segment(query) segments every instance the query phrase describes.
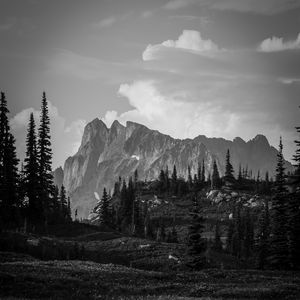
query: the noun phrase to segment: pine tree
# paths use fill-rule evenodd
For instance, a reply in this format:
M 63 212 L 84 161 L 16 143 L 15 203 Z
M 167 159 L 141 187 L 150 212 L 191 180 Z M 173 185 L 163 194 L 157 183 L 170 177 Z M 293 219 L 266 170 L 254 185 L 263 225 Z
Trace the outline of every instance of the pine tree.
M 254 226 L 252 216 L 249 208 L 246 208 L 246 211 L 243 217 L 244 224 L 243 244 L 243 256 L 247 261 L 253 253 L 254 243 Z
M 177 173 L 176 167 L 175 164 L 173 168 L 172 179 L 172 193 L 175 195 L 177 195 L 178 190 Z
M 216 189 L 220 187 L 220 178 L 219 173 L 216 162 L 214 159 L 213 164 L 213 170 L 211 182 L 211 185 L 213 189 Z
M 20 204 L 17 192 L 18 192 L 18 183 L 19 179 L 18 168 L 17 169 L 19 160 L 18 161 L 16 154 L 15 140 L 13 136 L 10 132 L 10 128 L 8 119 L 8 115 L 9 111 L 7 107 L 7 103 L 5 95 L 2 91 L 1 93 L 0 106 L 0 200 L 1 198 L 0 207 L 0 228 L 3 227 L 11 228 L 15 227 L 19 225 L 19 208 Z
M 235 180 L 234 176 L 233 175 L 234 172 L 233 167 L 230 161 L 230 153 L 228 148 L 226 156 L 225 173 L 225 177 L 224 175 L 225 182 L 229 183 L 233 183 Z
M 300 140 L 295 140 L 296 148 L 296 152 L 294 156 L 295 165 L 296 169 L 293 177 L 295 181 L 295 190 L 291 192 L 289 196 L 288 215 L 288 230 L 289 252 L 291 265 L 292 269 L 300 269 L 300 259 L 299 255 L 300 251 L 300 200 L 299 202 L 300 196 Z M 296 127 L 297 132 L 300 134 L 300 127 Z
M 257 267 L 262 270 L 266 268 L 267 262 L 268 257 L 270 253 L 269 241 L 270 237 L 270 223 L 269 210 L 269 206 L 268 199 L 266 198 L 264 203 L 264 207 L 259 219 L 258 231 L 257 242 Z
M 234 228 L 234 224 L 233 220 L 229 220 L 229 225 L 227 229 L 226 247 L 226 251 L 231 254 L 233 254 L 233 240 Z
M 298 139 L 294 141 L 296 145 L 296 151 L 294 155 L 293 156 L 293 160 L 295 161 L 295 165 L 296 169 L 295 175 L 297 175 L 298 179 L 298 186 L 299 188 L 300 180 L 300 126 L 295 126 L 296 130 L 299 135 L 299 139 Z
M 243 177 L 242 173 L 241 164 L 239 164 L 238 180 L 238 181 L 241 185 Z
M 72 221 L 72 215 L 71 206 L 70 197 L 68 197 L 67 205 L 68 211 L 67 217 L 69 221 Z
M 272 266 L 277 269 L 284 269 L 288 268 L 289 264 L 289 260 L 287 232 L 287 191 L 285 185 L 285 174 L 284 161 L 282 151 L 282 141 L 280 137 L 279 150 L 277 157 L 276 177 L 275 186 L 275 194 L 272 200 L 272 208 L 271 239 L 270 238 L 271 245 L 271 249 L 270 262 Z
M 194 199 L 193 207 L 190 213 L 191 222 L 188 228 L 187 251 L 188 259 L 187 264 L 190 268 L 195 269 L 199 269 L 204 267 L 206 263 L 205 250 L 206 252 L 206 242 L 202 235 L 204 227 L 204 218 L 200 212 L 198 204 L 196 199 Z
M 37 152 L 37 140 L 35 128 L 35 122 L 34 118 L 33 113 L 31 113 L 27 132 L 26 147 L 26 156 L 24 162 L 24 185 L 25 193 L 28 198 L 28 220 L 32 230 L 34 230 L 37 225 L 41 224 L 42 220 L 42 216 L 43 210 L 41 201 L 40 197 L 39 174 L 39 168 Z
M 159 189 L 162 194 L 165 190 L 166 183 L 165 182 L 166 177 L 164 172 L 165 171 L 161 170 L 159 176 Z
M 111 221 L 109 209 L 109 198 L 107 193 L 106 188 L 104 188 L 101 200 L 101 205 L 99 215 L 99 221 L 101 225 L 104 225 L 109 226 L 111 223 Z
M 192 178 L 190 165 L 188 165 L 188 187 L 191 192 L 193 188 L 193 180 Z
M 4 188 L 4 192 L 2 204 L 4 209 L 5 216 L 4 221 L 6 220 L 8 227 L 11 228 L 19 227 L 20 223 L 20 200 L 18 196 L 18 186 L 19 182 L 18 165 L 19 161 L 16 154 L 15 140 L 12 134 L 8 133 L 5 143 L 4 154 L 4 159 L 3 170 L 4 176 L 2 184 Z
M 170 183 L 169 172 L 168 165 L 167 165 L 164 173 L 165 175 L 165 189 L 168 193 L 170 188 Z
M 51 213 L 50 209 L 51 209 L 52 196 L 54 187 L 53 183 L 52 168 L 52 155 L 50 135 L 50 120 L 49 116 L 48 105 L 45 92 L 43 92 L 41 109 L 40 124 L 38 132 L 39 132 L 38 145 L 39 171 L 40 192 L 40 196 L 43 206 L 43 216 L 45 223 L 45 229 L 46 229 L 49 217 Z

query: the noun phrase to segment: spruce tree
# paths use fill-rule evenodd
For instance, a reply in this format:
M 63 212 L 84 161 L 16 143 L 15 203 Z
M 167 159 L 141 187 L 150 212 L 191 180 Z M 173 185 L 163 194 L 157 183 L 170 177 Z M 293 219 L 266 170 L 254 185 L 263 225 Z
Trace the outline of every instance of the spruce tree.
M 190 213 L 190 224 L 188 228 L 187 249 L 187 266 L 193 269 L 200 269 L 204 267 L 206 263 L 205 250 L 206 252 L 206 242 L 202 235 L 204 227 L 204 219 L 201 212 L 200 212 L 196 197 L 193 202 L 193 207 Z
M 2 91 L 1 93 L 0 106 L 0 200 L 1 198 L 0 207 L 0 228 L 3 227 L 11 228 L 15 227 L 19 225 L 19 208 L 20 204 L 17 192 L 18 192 L 18 183 L 19 179 L 18 168 L 18 161 L 16 154 L 15 139 L 11 133 L 8 119 L 8 115 L 9 111 L 7 107 L 7 103 L 5 95 Z
M 159 190 L 162 194 L 165 190 L 166 182 L 165 184 L 166 177 L 164 171 L 165 170 L 161 170 L 159 176 Z
M 246 211 L 243 217 L 244 224 L 243 228 L 244 232 L 243 237 L 243 257 L 247 260 L 252 256 L 254 247 L 254 227 L 253 220 L 251 212 L 249 208 L 246 208 Z
M 109 226 L 111 222 L 109 210 L 109 199 L 108 195 L 106 191 L 106 188 L 104 188 L 101 200 L 101 205 L 99 218 L 101 226 L 102 225 L 104 225 Z
M 289 196 L 288 215 L 288 231 L 289 249 L 290 261 L 292 269 L 300 269 L 300 255 L 299 257 L 300 249 L 300 200 L 299 202 L 300 196 L 300 140 L 295 140 L 296 148 L 296 152 L 294 156 L 295 166 L 296 170 L 292 178 L 294 179 L 295 183 L 295 188 Z M 297 132 L 300 134 L 300 127 L 296 127 Z
M 279 150 L 277 157 L 276 177 L 275 186 L 275 194 L 272 200 L 271 231 L 271 249 L 270 262 L 273 268 L 280 269 L 287 269 L 289 266 L 289 260 L 287 232 L 287 190 L 285 185 L 286 181 L 284 162 L 282 151 L 282 141 L 280 137 Z
M 214 159 L 213 164 L 213 171 L 211 181 L 211 187 L 214 189 L 216 189 L 220 187 L 220 178 L 219 173 L 216 162 Z
M 172 191 L 173 195 L 177 195 L 178 189 L 178 185 L 177 172 L 176 165 L 174 165 L 173 170 L 172 176 L 171 181 L 172 179 Z
M 188 187 L 191 192 L 193 188 L 193 180 L 192 178 L 190 165 L 188 165 Z
M 42 98 L 41 113 L 40 120 L 38 144 L 39 172 L 40 190 L 40 197 L 43 204 L 43 216 L 45 223 L 45 227 L 47 227 L 48 218 L 51 213 L 50 208 L 51 210 L 52 195 L 54 187 L 53 185 L 52 166 L 52 155 L 50 135 L 50 121 L 48 108 L 48 104 L 45 92 L 43 92 Z
M 2 199 L 2 203 L 4 210 L 4 220 L 9 228 L 19 227 L 20 223 L 20 200 L 18 196 L 18 187 L 19 181 L 18 166 L 19 160 L 17 159 L 15 143 L 15 139 L 12 134 L 8 131 L 5 142 L 4 151 L 3 176 L 4 174 L 2 185 L 4 193 Z
M 299 186 L 300 182 L 300 126 L 295 126 L 296 130 L 299 135 L 299 137 L 298 139 L 294 141 L 296 145 L 296 150 L 294 155 L 293 156 L 293 160 L 295 161 L 295 165 L 296 169 L 295 175 L 297 175 L 298 179 L 298 187 L 300 188 Z
M 235 180 L 233 173 L 234 173 L 233 167 L 230 161 L 230 153 L 228 148 L 226 156 L 225 173 L 225 177 L 224 175 L 225 182 L 229 183 L 233 183 Z
M 42 222 L 42 218 L 43 208 L 40 197 L 39 172 L 39 168 L 37 150 L 37 140 L 35 128 L 35 122 L 34 118 L 33 113 L 31 113 L 27 132 L 26 145 L 26 156 L 24 162 L 24 185 L 25 193 L 28 198 L 28 220 L 32 230 L 35 230 L 36 226 Z
M 266 268 L 268 260 L 270 248 L 269 244 L 270 234 L 270 224 L 269 209 L 269 205 L 268 200 L 266 197 L 264 204 L 263 210 L 260 216 L 259 221 L 258 227 L 257 246 L 257 267 L 262 270 Z

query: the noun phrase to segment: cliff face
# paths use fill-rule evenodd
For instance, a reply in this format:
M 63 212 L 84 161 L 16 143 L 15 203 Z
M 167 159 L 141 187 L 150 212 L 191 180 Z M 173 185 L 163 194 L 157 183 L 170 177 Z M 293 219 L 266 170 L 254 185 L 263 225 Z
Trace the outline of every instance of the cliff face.
M 275 171 L 277 150 L 270 146 L 266 138 L 259 134 L 253 139 L 247 142 L 238 137 L 231 141 L 220 138 L 208 138 L 204 136 L 199 136 L 193 139 L 178 140 L 150 129 L 140 124 L 129 122 L 124 126 L 117 121 L 113 123 L 110 129 L 98 118 L 86 125 L 79 150 L 75 155 L 67 159 L 64 166 L 63 182 L 71 197 L 73 209 L 78 209 L 79 217 L 87 217 L 101 195 L 104 186 L 110 190 L 119 176 L 127 178 L 137 169 L 140 179 L 152 179 L 158 176 L 159 172 L 167 166 L 171 171 L 175 163 L 179 175 L 186 177 L 189 164 L 192 172 L 196 174 L 198 163 L 204 161 L 207 176 L 212 169 L 213 160 L 216 160 L 220 173 L 223 174 L 225 169 L 225 158 L 227 149 L 230 150 L 232 164 L 237 174 L 240 163 L 256 174 L 259 169 L 262 175 L 268 170 L 271 177 Z M 287 168 L 291 168 L 291 164 L 287 163 Z

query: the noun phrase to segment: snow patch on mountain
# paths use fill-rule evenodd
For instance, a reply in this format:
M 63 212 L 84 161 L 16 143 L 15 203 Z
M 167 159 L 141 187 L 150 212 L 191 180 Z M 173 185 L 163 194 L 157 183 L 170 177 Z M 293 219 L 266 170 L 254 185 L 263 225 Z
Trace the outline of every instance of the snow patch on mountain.
M 139 161 L 140 159 L 140 157 L 136 155 L 133 155 L 130 157 Z

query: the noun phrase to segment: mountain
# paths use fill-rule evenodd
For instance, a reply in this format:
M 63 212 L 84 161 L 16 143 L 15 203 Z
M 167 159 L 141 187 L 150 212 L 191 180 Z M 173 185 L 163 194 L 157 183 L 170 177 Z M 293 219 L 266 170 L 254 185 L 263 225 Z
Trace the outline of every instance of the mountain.
M 56 186 L 60 189 L 63 183 L 64 172 L 63 171 L 62 167 L 60 167 L 56 169 L 52 172 L 53 177 L 53 181 Z
M 150 129 L 140 124 L 132 122 L 127 122 L 125 127 L 115 120 L 109 129 L 100 119 L 95 119 L 85 127 L 81 143 L 77 153 L 65 161 L 63 173 L 63 183 L 70 195 L 73 209 L 78 209 L 79 217 L 87 217 L 102 194 L 103 187 L 112 189 L 119 176 L 127 178 L 133 174 L 136 169 L 138 170 L 139 178 L 149 180 L 157 177 L 161 169 L 168 167 L 170 172 L 175 164 L 179 175 L 186 177 L 188 165 L 190 165 L 192 173 L 196 173 L 199 162 L 204 161 L 207 176 L 211 172 L 214 158 L 215 159 L 220 173 L 224 175 L 225 167 L 225 158 L 227 149 L 230 150 L 232 164 L 237 175 L 239 164 L 251 170 L 255 176 L 259 170 L 263 177 L 267 170 L 270 176 L 274 175 L 277 159 L 277 150 L 269 144 L 265 136 L 259 135 L 247 142 L 238 137 L 231 141 L 220 138 L 210 138 L 200 135 L 193 139 L 180 140 Z M 286 162 L 287 170 L 292 168 L 290 163 Z

